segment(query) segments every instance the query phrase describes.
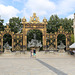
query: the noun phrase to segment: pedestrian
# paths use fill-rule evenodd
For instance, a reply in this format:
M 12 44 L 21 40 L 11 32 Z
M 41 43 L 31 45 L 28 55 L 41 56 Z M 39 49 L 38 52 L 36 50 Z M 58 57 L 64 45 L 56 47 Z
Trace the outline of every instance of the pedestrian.
M 33 56 L 33 50 L 30 51 L 31 57 Z
M 36 59 L 36 50 L 34 48 L 33 53 L 33 54 Z

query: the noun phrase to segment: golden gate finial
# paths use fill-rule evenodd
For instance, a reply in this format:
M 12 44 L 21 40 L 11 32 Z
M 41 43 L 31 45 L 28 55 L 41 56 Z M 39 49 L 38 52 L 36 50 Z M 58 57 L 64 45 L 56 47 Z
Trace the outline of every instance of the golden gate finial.
M 7 30 L 9 27 L 9 25 L 7 25 Z
M 35 14 L 34 12 L 32 17 L 30 17 L 30 21 L 28 22 L 33 23 L 39 23 L 39 17 L 36 16 L 36 12 Z
M 47 20 L 44 16 L 43 22 L 47 24 Z
M 24 24 L 26 21 L 25 15 L 22 20 L 22 24 Z
M 33 13 L 33 16 L 36 17 L 36 13 Z

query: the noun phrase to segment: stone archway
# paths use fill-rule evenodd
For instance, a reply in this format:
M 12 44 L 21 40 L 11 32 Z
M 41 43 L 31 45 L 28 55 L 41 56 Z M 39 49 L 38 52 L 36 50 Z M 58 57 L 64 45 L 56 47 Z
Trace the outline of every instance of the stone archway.
M 42 35 L 43 41 L 43 50 L 47 49 L 46 48 L 46 29 L 47 21 L 44 17 L 42 24 L 39 20 L 39 17 L 36 16 L 36 14 L 35 12 L 31 18 L 30 16 L 30 21 L 28 22 L 26 22 L 25 16 L 22 20 L 23 28 L 23 50 L 27 50 L 27 41 L 26 43 L 27 39 L 27 32 L 31 29 L 36 29 L 41 31 L 43 36 Z

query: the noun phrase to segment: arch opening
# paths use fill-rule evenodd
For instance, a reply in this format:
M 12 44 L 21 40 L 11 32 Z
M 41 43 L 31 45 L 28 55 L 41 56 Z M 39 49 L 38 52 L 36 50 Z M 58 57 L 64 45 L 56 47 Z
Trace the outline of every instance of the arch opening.
M 36 40 L 41 41 L 42 47 L 41 46 L 40 50 L 43 50 L 43 45 L 42 32 L 40 30 L 32 29 L 28 31 L 27 34 L 27 50 L 30 50 L 30 48 L 28 48 L 28 42 L 30 42 L 33 38 L 34 40 L 34 34 L 36 34 Z
M 12 46 L 12 36 L 9 34 L 4 34 L 3 39 L 3 53 L 4 51 L 4 47 L 5 43 L 7 43 L 8 41 L 9 46 L 13 47 Z M 12 47 L 11 50 L 12 52 Z
M 57 46 L 60 45 L 61 42 L 66 46 L 66 37 L 64 34 L 59 34 L 57 37 Z M 65 46 L 64 50 L 66 51 L 66 47 Z

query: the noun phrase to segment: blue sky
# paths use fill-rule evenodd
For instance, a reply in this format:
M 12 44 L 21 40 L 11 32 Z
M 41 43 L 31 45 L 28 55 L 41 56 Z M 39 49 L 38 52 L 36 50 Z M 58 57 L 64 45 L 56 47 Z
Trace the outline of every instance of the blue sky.
M 73 18 L 73 14 L 75 13 L 75 0 L 0 0 L 0 14 L 2 19 L 4 19 L 4 24 L 9 22 L 9 19 L 13 17 L 18 17 L 18 15 L 21 19 L 22 17 L 23 19 L 24 15 L 28 22 L 30 18 L 30 16 L 32 16 L 34 12 L 36 13 L 40 20 L 41 22 L 43 18 L 46 17 L 48 21 L 50 17 L 50 16 L 56 14 L 61 18 L 65 18 L 65 17 L 69 18 Z

